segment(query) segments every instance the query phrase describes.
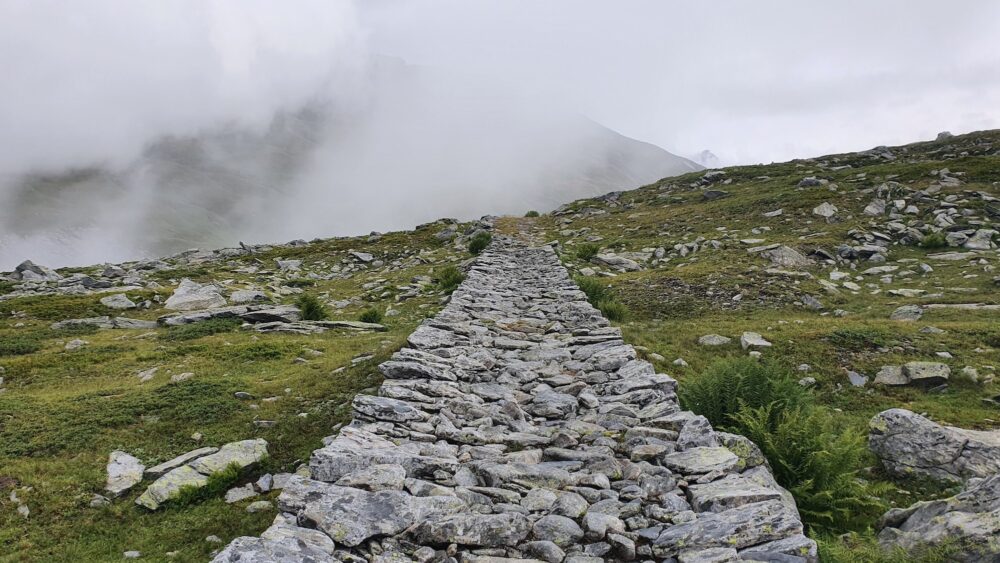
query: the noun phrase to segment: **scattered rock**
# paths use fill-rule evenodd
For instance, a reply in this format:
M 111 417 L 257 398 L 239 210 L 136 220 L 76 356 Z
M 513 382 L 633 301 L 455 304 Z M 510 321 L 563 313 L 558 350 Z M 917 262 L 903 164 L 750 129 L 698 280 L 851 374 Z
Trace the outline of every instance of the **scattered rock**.
M 944 481 L 959 482 L 976 477 L 987 477 L 1000 473 L 1000 431 L 986 432 L 939 425 L 924 417 L 904 409 L 890 409 L 875 416 L 870 422 L 869 446 L 889 473 L 902 477 L 922 476 Z

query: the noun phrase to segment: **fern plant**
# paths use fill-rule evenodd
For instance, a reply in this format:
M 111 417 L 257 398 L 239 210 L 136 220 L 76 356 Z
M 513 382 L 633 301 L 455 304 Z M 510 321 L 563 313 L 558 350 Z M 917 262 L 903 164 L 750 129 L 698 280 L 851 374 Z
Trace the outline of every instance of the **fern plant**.
M 858 476 L 868 454 L 864 435 L 853 429 L 841 427 L 827 410 L 819 408 L 802 408 L 780 409 L 772 404 L 758 408 L 744 408 L 731 417 L 739 432 L 756 443 L 768 460 L 776 480 L 793 494 L 804 523 L 812 529 L 839 532 L 864 528 L 885 512 L 886 506 L 877 496 L 889 492 L 891 485 L 869 483 Z

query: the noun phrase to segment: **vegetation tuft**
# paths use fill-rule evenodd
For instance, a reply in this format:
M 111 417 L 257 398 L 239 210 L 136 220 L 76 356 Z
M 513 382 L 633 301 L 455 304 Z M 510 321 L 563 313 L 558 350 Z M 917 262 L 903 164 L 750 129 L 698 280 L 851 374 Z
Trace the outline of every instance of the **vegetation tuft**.
M 202 487 L 186 486 L 181 488 L 178 492 L 178 496 L 169 503 L 174 506 L 187 506 L 222 494 L 230 488 L 240 479 L 241 469 L 237 463 L 232 463 L 224 469 L 208 476 L 206 485 Z
M 943 232 L 935 232 L 925 236 L 920 243 L 920 247 L 927 249 L 936 249 L 943 248 L 948 246 L 946 236 Z
M 362 312 L 359 317 L 359 321 L 369 323 L 379 323 L 383 320 L 383 316 L 382 312 L 378 309 L 374 307 L 370 307 Z
M 627 319 L 630 314 L 628 307 L 624 304 L 617 301 L 609 288 L 598 279 L 584 276 L 576 276 L 574 279 L 578 286 L 586 295 L 588 300 L 595 308 L 599 309 L 606 318 L 612 321 L 621 322 Z
M 0 340 L 0 357 L 5 356 L 13 356 L 30 354 L 42 349 L 42 343 L 40 339 L 31 336 L 17 335 L 4 335 Z
M 489 233 L 484 231 L 480 231 L 473 236 L 469 243 L 469 251 L 474 255 L 478 255 L 488 246 L 492 239 L 492 235 Z
M 442 291 L 448 294 L 452 293 L 465 279 L 465 275 L 455 266 L 446 266 L 439 271 L 438 278 L 438 285 Z
M 535 218 L 540 216 L 540 212 L 533 210 L 529 210 L 531 211 L 526 212 L 525 217 L 528 218 Z
M 592 243 L 587 243 L 579 246 L 576 250 L 576 257 L 581 261 L 588 262 L 596 256 L 600 249 L 599 245 Z
M 302 320 L 316 321 L 328 319 L 328 312 L 324 304 L 317 298 L 310 294 L 303 294 L 297 299 L 296 304 L 299 308 L 301 312 Z

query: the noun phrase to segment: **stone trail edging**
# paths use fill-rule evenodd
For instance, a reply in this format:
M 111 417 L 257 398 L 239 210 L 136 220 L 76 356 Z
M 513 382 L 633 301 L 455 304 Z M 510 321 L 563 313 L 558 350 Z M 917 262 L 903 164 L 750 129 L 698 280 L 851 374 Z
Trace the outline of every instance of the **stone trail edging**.
M 214 562 L 313 561 L 562 561 L 578 563 L 605 561 L 817 561 L 815 542 L 806 538 L 792 497 L 774 481 L 757 447 L 741 436 L 715 432 L 705 418 L 679 409 L 673 378 L 656 372 L 587 301 L 549 246 L 537 248 L 497 235 L 442 311 L 412 332 L 407 345 L 379 367 L 386 378 L 377 396 L 359 395 L 353 401 L 355 420 L 313 453 L 309 466 L 311 477 L 293 477 L 277 500 L 281 513 L 261 537 L 238 537 L 216 556 Z

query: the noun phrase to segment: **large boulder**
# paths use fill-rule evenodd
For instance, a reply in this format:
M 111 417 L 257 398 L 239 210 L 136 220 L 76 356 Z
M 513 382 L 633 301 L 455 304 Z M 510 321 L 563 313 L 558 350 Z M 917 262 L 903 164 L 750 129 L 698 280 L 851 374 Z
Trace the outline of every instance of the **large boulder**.
M 25 260 L 15 268 L 13 276 L 16 280 L 37 282 L 52 281 L 58 281 L 63 277 L 53 270 L 44 266 L 38 265 L 29 260 Z
M 212 284 L 200 284 L 189 279 L 184 278 L 177 288 L 164 304 L 165 308 L 180 311 L 189 311 L 226 306 L 226 299 L 222 296 L 218 287 Z
M 978 431 L 940 425 L 910 411 L 902 409 L 890 409 L 875 416 L 870 423 L 869 446 L 885 467 L 888 472 L 903 477 L 917 475 L 950 482 L 960 482 L 973 477 L 986 477 L 1000 472 L 1000 431 Z
M 996 473 L 988 478 L 971 481 L 963 492 L 947 499 L 919 502 L 906 509 L 893 509 L 886 513 L 877 525 L 879 543 L 886 548 L 899 547 L 911 553 L 925 547 L 946 545 L 958 551 L 949 552 L 949 560 L 970 563 L 984 563 L 1000 561 L 1000 473 Z
M 811 260 L 794 249 L 785 245 L 781 245 L 761 252 L 760 256 L 766 258 L 775 266 L 783 268 L 805 268 L 814 264 Z

